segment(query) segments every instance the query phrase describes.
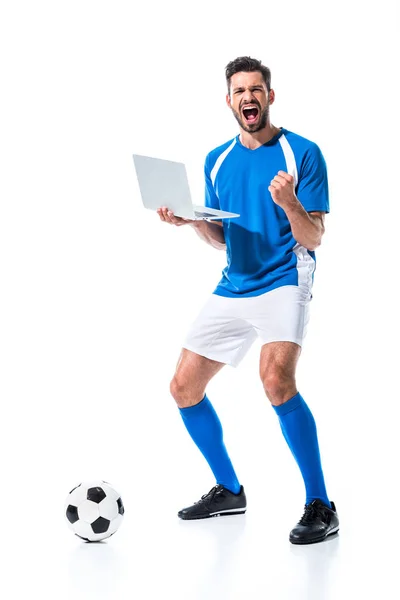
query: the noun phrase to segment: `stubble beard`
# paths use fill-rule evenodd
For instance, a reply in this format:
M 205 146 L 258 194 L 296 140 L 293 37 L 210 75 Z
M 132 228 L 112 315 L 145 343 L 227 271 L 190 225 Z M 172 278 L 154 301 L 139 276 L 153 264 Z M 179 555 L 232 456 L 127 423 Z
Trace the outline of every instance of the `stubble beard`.
M 269 115 L 269 105 L 267 105 L 262 113 L 261 111 L 259 122 L 255 125 L 248 124 L 240 114 L 232 108 L 232 111 L 240 127 L 245 131 L 249 133 L 255 133 L 265 128 L 267 124 L 267 122 Z

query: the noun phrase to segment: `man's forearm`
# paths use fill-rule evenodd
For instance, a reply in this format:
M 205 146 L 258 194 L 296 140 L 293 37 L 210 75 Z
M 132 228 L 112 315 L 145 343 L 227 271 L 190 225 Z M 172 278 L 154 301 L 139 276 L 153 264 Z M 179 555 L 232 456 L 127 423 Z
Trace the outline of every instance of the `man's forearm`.
M 321 243 L 321 239 L 324 232 L 324 227 L 323 222 L 320 217 L 314 216 L 306 211 L 299 201 L 298 201 L 291 206 L 284 209 L 285 211 L 290 223 L 293 235 L 293 236 L 298 243 L 309 250 L 315 250 Z
M 224 236 L 223 227 L 215 223 L 204 220 L 194 221 L 191 225 L 201 239 L 213 247 L 219 250 L 225 250 L 226 248 L 225 240 Z

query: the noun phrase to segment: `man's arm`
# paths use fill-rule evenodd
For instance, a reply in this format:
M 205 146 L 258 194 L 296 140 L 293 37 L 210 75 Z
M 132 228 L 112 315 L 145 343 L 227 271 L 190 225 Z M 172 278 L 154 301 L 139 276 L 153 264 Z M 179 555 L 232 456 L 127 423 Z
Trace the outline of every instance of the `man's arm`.
M 290 223 L 293 235 L 296 241 L 302 246 L 309 250 L 314 251 L 321 243 L 322 237 L 325 231 L 325 227 L 324 223 L 325 219 L 325 213 L 317 211 L 310 212 L 306 212 L 304 208 L 298 200 L 296 205 L 286 208 L 286 214 Z
M 201 239 L 213 247 L 220 250 L 225 250 L 226 246 L 225 241 L 222 223 L 216 222 L 211 222 L 204 220 L 195 220 L 185 219 L 175 216 L 172 211 L 170 211 L 165 206 L 157 210 L 157 212 L 162 221 L 178 226 L 187 225 L 191 225 Z
M 193 221 L 192 220 L 191 225 L 195 230 L 201 239 L 216 249 L 225 251 L 226 247 L 223 228 L 223 224 L 218 222 L 214 222 L 203 220 Z
M 268 188 L 275 203 L 284 210 L 290 223 L 294 239 L 301 245 L 307 249 L 313 251 L 321 244 L 321 240 L 325 230 L 324 222 L 325 216 L 325 211 L 313 211 L 307 212 L 296 196 L 294 190 L 294 178 L 289 174 L 283 171 L 279 171 Z

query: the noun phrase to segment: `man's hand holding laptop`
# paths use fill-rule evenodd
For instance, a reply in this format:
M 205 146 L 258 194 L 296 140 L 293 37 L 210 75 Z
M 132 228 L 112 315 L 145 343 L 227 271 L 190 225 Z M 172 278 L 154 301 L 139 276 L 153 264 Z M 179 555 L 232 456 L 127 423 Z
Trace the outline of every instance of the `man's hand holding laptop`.
M 162 221 L 171 224 L 178 226 L 189 224 L 200 223 L 200 221 L 198 221 L 186 218 L 176 217 L 173 212 L 166 207 L 162 207 L 157 209 L 157 213 Z
M 192 226 L 201 239 L 216 249 L 225 250 L 226 248 L 222 220 L 221 222 L 202 220 L 194 220 L 178 217 L 166 207 L 162 207 L 156 210 L 162 222 L 166 222 L 173 225 L 180 226 L 188 224 Z

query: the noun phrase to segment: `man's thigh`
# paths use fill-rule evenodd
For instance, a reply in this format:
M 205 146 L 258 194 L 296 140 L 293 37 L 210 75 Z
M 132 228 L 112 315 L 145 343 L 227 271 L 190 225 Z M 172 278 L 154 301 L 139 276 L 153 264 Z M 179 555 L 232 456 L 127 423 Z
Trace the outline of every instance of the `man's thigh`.
M 260 354 L 260 374 L 262 381 L 267 377 L 269 373 L 275 374 L 287 380 L 294 380 L 298 361 L 301 353 L 301 348 L 298 344 L 290 342 L 270 342 L 262 346 Z

